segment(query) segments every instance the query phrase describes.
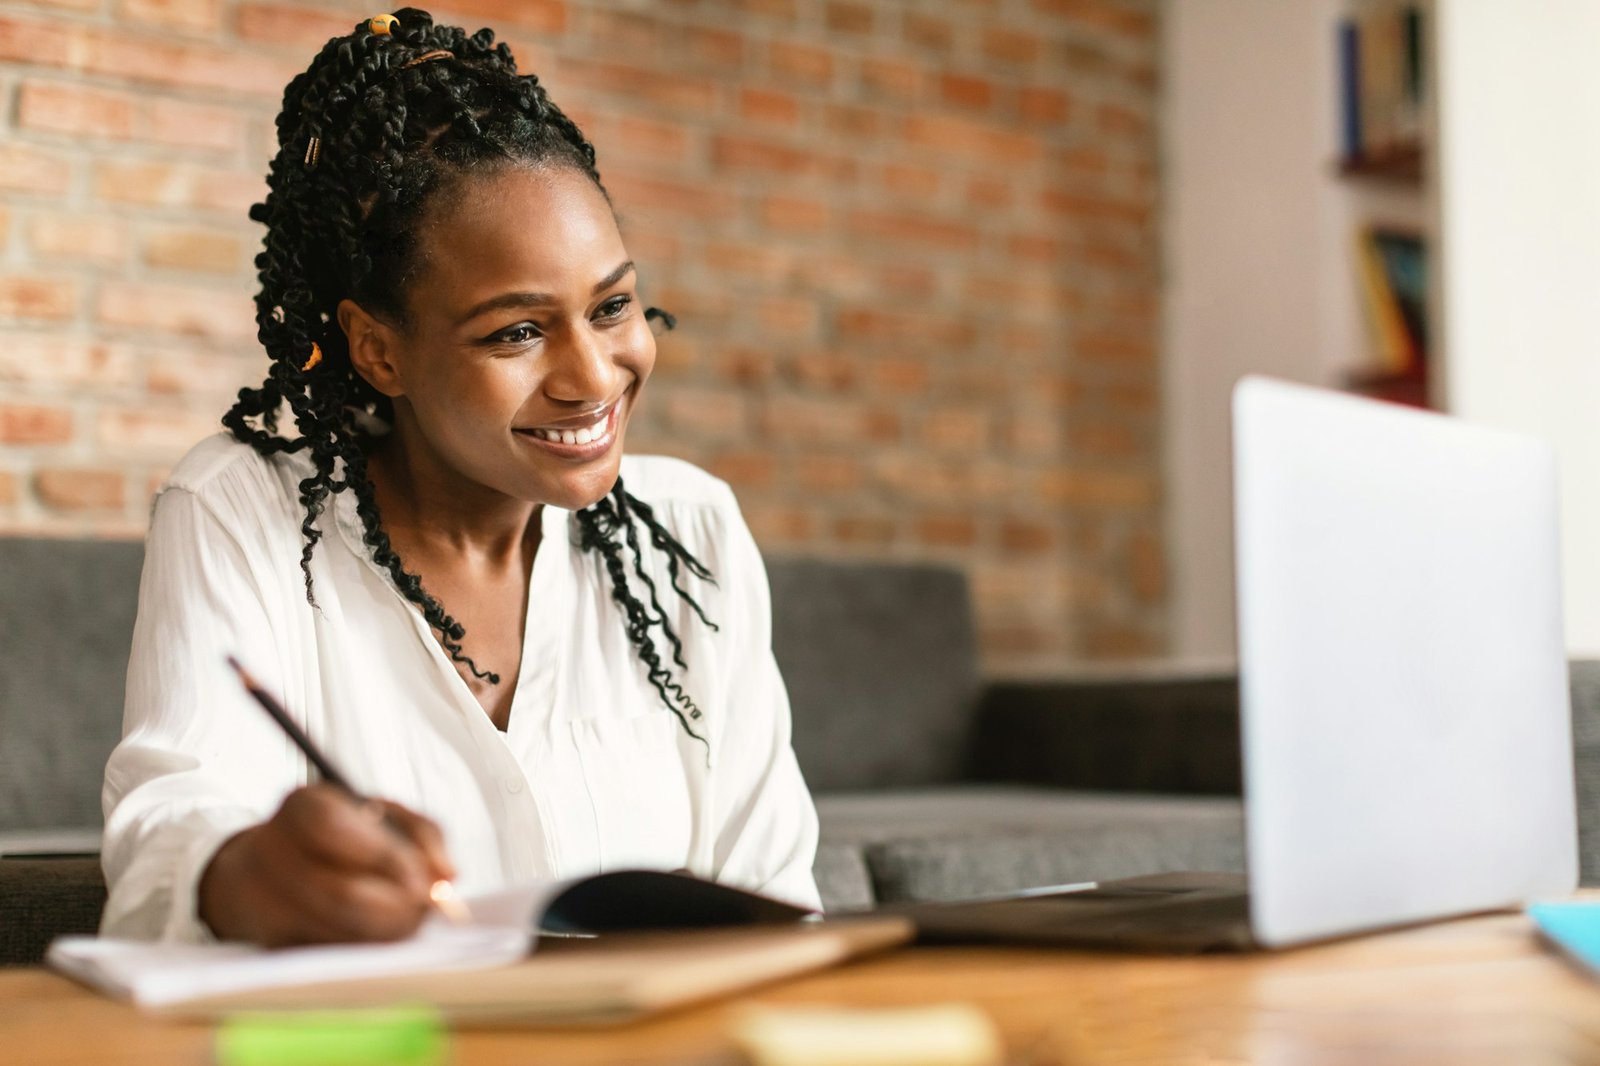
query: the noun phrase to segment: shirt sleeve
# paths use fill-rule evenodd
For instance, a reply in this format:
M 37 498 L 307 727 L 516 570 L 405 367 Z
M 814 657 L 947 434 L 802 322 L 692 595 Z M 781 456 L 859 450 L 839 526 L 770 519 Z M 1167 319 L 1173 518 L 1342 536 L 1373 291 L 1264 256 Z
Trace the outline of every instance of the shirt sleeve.
M 197 883 L 218 848 L 234 833 L 268 818 L 286 791 L 306 778 L 302 759 L 260 709 L 253 706 L 224 660 L 234 653 L 269 686 L 277 686 L 275 642 L 262 578 L 266 562 L 189 490 L 168 487 L 156 500 L 149 534 L 127 676 L 123 738 L 108 760 L 102 798 L 106 819 L 101 857 L 110 893 L 100 928 L 105 935 L 196 943 L 212 938 L 197 912 Z
M 813 873 L 818 836 L 817 813 L 792 748 L 790 702 L 771 647 L 770 591 L 764 563 L 730 493 L 723 532 L 721 585 L 731 593 L 724 600 L 728 617 L 716 620 L 727 640 L 725 700 L 716 732 L 712 774 L 717 831 L 714 852 L 717 879 L 819 911 L 821 904 Z

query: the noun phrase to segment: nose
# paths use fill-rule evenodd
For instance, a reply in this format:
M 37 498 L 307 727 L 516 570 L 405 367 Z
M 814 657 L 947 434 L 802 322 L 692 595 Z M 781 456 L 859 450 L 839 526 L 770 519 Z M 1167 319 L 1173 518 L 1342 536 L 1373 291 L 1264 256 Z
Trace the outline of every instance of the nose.
M 547 342 L 546 349 L 548 364 L 542 388 L 551 400 L 569 404 L 599 403 L 614 398 L 620 390 L 621 380 L 624 373 L 607 338 L 584 323 L 563 332 L 553 343 Z

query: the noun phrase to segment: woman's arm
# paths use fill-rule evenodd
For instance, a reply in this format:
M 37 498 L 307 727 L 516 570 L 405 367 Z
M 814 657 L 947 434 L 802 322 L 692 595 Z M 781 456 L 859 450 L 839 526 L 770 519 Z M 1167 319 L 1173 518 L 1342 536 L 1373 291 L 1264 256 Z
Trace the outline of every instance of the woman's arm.
M 431 882 L 452 875 L 436 826 L 393 804 L 362 807 L 330 786 L 303 787 L 308 772 L 299 751 L 248 697 L 224 663 L 227 654 L 239 655 L 281 692 L 314 667 L 301 629 L 308 607 L 298 581 L 273 580 L 283 570 L 259 528 L 220 521 L 193 492 L 170 488 L 158 498 L 150 533 L 128 673 L 123 739 L 108 762 L 103 800 L 107 816 L 103 855 L 110 895 L 101 928 L 107 935 L 197 942 L 215 935 L 270 944 L 396 938 L 412 932 L 426 913 Z

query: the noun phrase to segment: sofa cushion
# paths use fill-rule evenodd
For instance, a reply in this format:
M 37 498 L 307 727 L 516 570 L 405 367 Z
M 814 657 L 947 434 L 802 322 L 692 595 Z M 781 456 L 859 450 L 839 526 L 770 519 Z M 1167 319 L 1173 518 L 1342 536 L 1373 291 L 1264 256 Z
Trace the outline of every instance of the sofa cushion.
M 140 543 L 75 540 L 7 539 L 0 545 L 0 644 L 6 659 L 0 674 L 0 830 L 100 825 L 100 782 L 107 757 L 120 736 L 125 677 L 143 555 Z
M 859 846 L 847 843 L 825 843 L 819 845 L 813 868 L 814 875 L 825 912 L 870 908 L 874 901 L 873 889 L 864 853 Z
M 895 787 L 951 782 L 961 776 L 979 684 L 967 580 L 959 570 L 930 565 L 868 564 L 792 559 L 769 562 L 773 609 L 773 648 L 790 694 L 795 752 L 809 785 L 815 790 Z
M 96 933 L 107 892 L 98 858 L 0 859 L 0 906 L 4 912 L 0 925 L 0 965 L 28 965 L 40 963 L 50 940 L 59 935 Z
M 817 797 L 823 842 L 831 845 L 852 844 L 863 848 L 877 903 L 961 898 L 1033 887 L 1178 870 L 1243 871 L 1244 839 L 1242 804 L 1238 798 L 1112 794 L 1043 789 L 975 786 L 885 793 L 837 794 Z

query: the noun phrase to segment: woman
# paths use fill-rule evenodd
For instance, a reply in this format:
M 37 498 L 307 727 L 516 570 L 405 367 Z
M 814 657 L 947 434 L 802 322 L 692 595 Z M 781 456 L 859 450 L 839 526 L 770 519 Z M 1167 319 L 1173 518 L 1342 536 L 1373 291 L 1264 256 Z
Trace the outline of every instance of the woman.
M 424 918 L 433 881 L 453 877 L 463 891 L 630 866 L 681 868 L 814 907 L 815 814 L 790 747 L 787 699 L 771 653 L 765 570 L 726 484 L 674 459 L 622 457 L 624 433 L 655 359 L 652 321 L 670 327 L 670 316 L 644 305 L 588 142 L 487 29 L 471 35 L 407 8 L 334 39 L 287 88 L 266 200 L 250 213 L 266 226 L 256 318 L 271 369 L 222 419 L 229 432 L 200 443 L 176 468 L 155 502 L 128 679 L 124 738 L 107 765 L 104 863 L 110 890 L 103 933 L 180 940 L 235 938 L 273 944 L 404 937 Z M 278 695 L 359 791 L 387 801 L 363 805 L 325 784 L 226 670 L 231 652 Z

